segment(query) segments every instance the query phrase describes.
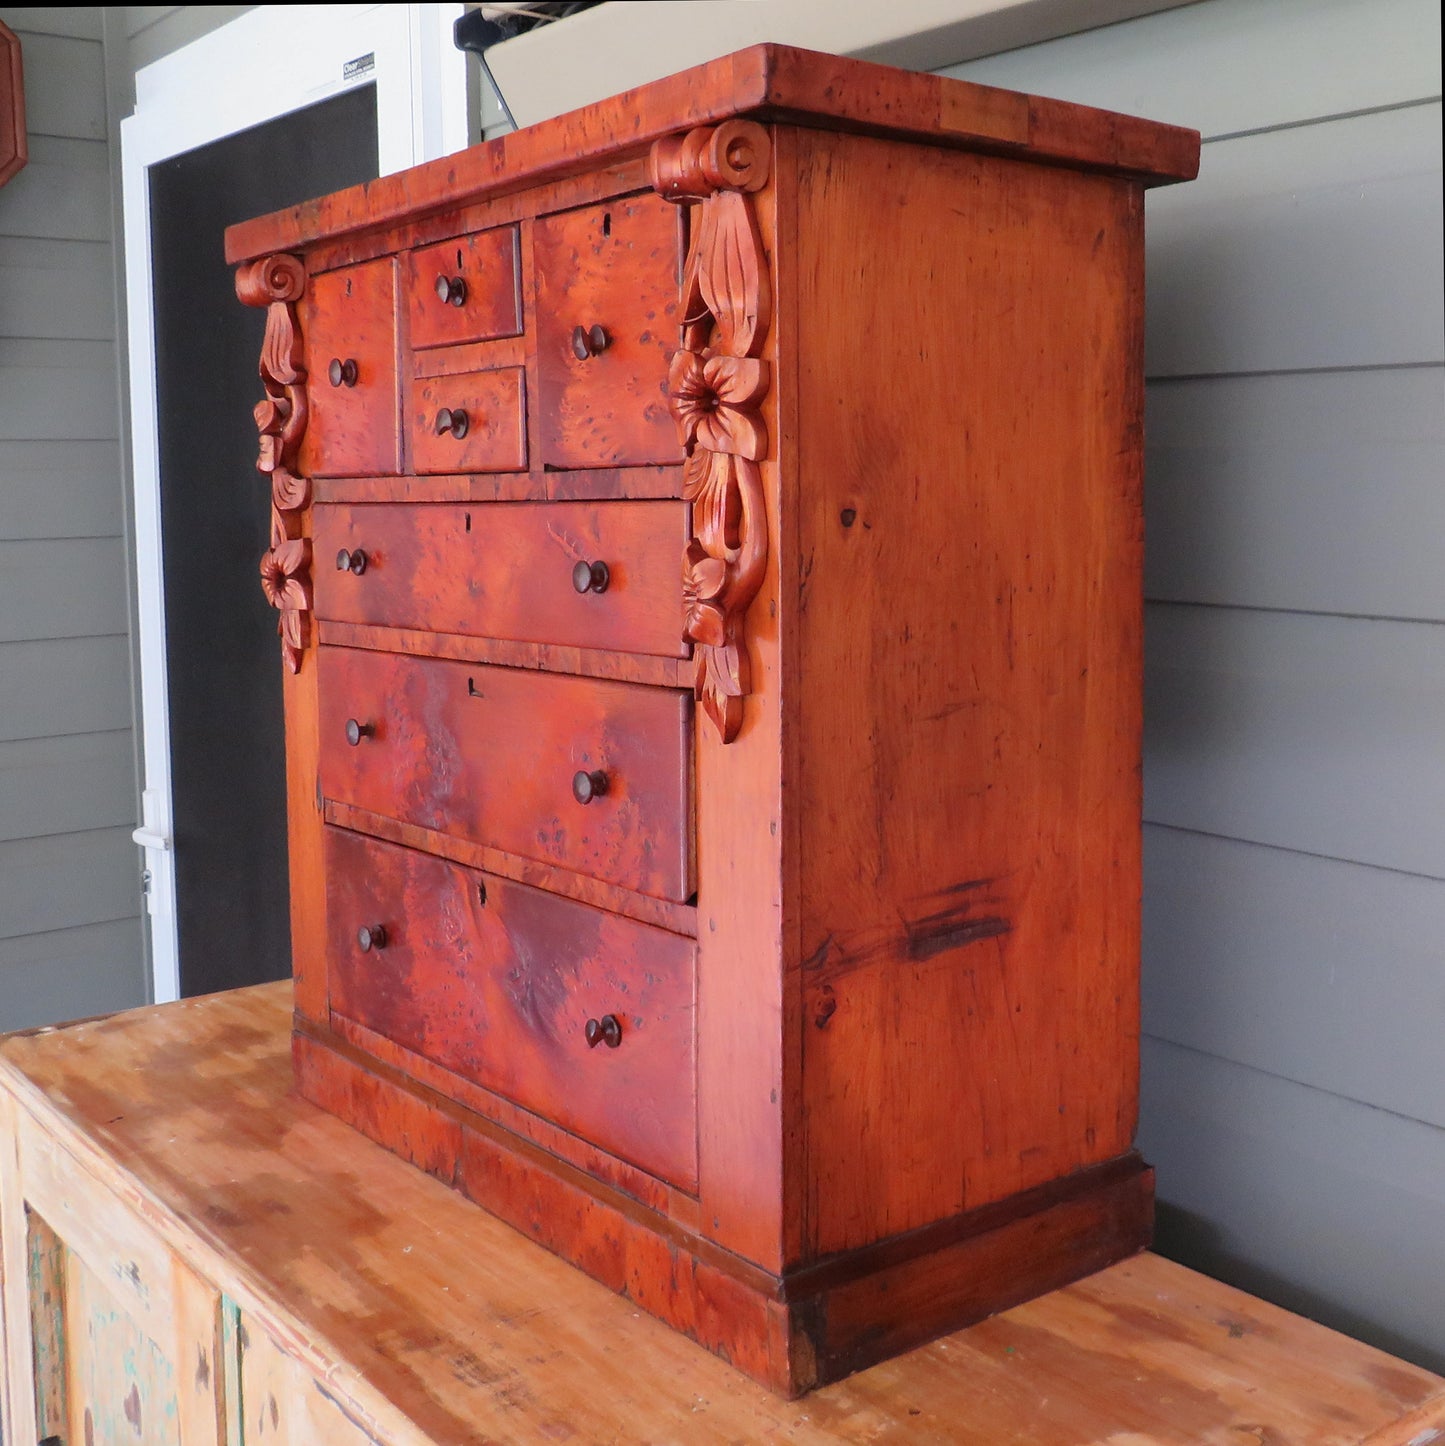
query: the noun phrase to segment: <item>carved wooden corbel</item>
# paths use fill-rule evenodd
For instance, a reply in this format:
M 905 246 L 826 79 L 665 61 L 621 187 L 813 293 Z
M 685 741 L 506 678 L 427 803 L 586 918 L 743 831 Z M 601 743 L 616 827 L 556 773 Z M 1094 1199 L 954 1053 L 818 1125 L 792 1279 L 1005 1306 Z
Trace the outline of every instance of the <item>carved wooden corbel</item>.
M 268 308 L 259 369 L 266 397 L 253 410 L 261 441 L 257 469 L 271 478 L 271 546 L 262 558 L 260 568 L 263 592 L 280 614 L 278 626 L 285 664 L 292 673 L 299 672 L 303 654 L 310 640 L 311 584 L 311 542 L 302 533 L 303 514 L 310 500 L 309 482 L 295 472 L 296 455 L 307 424 L 306 374 L 295 305 L 305 290 L 305 269 L 299 257 L 277 254 L 239 267 L 236 278 L 237 297 L 246 305 Z
M 770 384 L 768 363 L 760 358 L 771 317 L 771 295 L 766 260 L 750 195 L 767 183 L 770 157 L 768 133 L 757 123 L 735 120 L 656 141 L 650 155 L 653 188 L 667 200 L 693 206 L 691 237 L 682 283 L 682 347 L 672 358 L 669 376 L 670 406 L 685 449 L 684 497 L 693 503 L 693 531 L 684 556 L 685 635 L 695 646 L 695 693 L 727 744 L 737 736 L 751 682 L 743 619 L 763 580 L 769 545 L 760 467 L 769 443 L 760 408 Z

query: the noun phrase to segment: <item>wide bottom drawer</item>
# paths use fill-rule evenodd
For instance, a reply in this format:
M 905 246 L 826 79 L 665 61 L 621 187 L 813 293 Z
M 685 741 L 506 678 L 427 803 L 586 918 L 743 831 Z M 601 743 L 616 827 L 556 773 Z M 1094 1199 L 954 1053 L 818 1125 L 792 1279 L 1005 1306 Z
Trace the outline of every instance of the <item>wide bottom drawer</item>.
M 697 1188 L 694 1021 L 696 950 L 691 940 L 517 883 L 340 829 L 326 830 L 330 1009 L 684 1190 Z

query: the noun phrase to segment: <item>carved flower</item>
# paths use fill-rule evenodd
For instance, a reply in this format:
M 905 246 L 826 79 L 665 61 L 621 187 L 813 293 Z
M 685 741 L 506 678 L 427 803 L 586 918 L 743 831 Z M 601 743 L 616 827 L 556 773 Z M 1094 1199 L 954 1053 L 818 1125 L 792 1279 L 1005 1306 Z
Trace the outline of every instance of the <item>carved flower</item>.
M 311 543 L 307 538 L 285 540 L 263 555 L 260 566 L 263 592 L 273 607 L 283 610 L 310 610 L 310 581 Z
M 708 553 L 695 537 L 689 543 L 684 557 L 683 588 L 685 611 L 684 635 L 696 642 L 721 648 L 725 641 L 725 616 L 717 601 L 724 590 L 727 580 L 726 564 Z
M 694 443 L 707 450 L 741 456 L 756 461 L 763 459 L 767 446 L 766 429 L 755 408 L 768 389 L 767 363 L 757 359 L 726 356 L 703 357 L 700 353 L 686 350 L 675 353 L 670 364 L 669 382 L 672 410 L 683 445 L 691 451 Z

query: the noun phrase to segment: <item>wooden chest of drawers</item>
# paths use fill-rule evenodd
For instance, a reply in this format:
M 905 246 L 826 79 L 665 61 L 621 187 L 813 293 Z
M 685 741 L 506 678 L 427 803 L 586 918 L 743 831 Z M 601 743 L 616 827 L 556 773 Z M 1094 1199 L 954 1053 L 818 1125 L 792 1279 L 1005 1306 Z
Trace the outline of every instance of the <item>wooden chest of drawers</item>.
M 297 1077 L 301 1091 L 776 1389 L 795 1393 L 1134 1252 L 1150 1235 L 1151 1177 L 1132 1149 L 1137 1097 L 1143 187 L 1193 175 L 1197 135 L 1053 102 L 776 47 L 760 47 L 451 158 L 231 230 L 241 299 L 268 309 L 257 420 L 274 512 L 262 583 L 279 613 L 287 692 Z

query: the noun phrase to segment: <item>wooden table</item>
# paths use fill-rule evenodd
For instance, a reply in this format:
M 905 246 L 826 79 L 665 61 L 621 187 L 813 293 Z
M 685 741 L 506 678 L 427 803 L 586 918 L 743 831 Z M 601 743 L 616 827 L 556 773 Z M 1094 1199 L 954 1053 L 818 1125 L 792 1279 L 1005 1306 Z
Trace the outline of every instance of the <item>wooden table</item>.
M 829 1441 L 1229 1446 L 1420 1446 L 1445 1441 L 1445 1380 L 1149 1254 L 791 1403 L 777 1398 L 424 1175 L 289 1094 L 289 987 L 281 984 L 14 1036 L 0 1044 L 0 1219 L 6 1370 L 0 1405 L 6 1443 L 24 1446 L 50 1435 L 77 1443 L 339 1443 Z

